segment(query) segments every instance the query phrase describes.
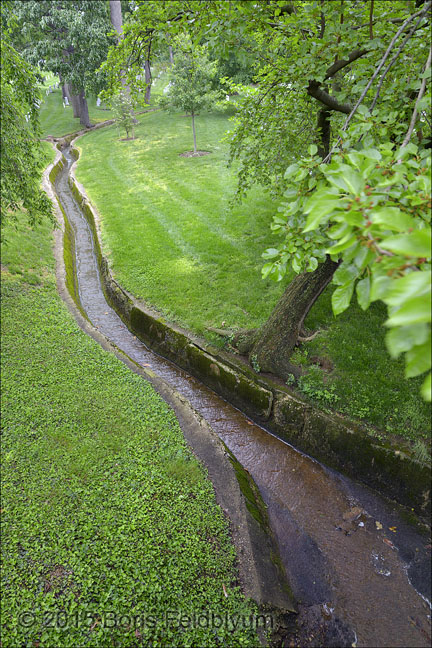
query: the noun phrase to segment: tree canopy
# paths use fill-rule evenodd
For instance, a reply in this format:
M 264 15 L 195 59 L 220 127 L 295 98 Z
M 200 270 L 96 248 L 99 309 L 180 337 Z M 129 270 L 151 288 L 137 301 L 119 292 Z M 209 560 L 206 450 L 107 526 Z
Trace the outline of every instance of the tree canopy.
M 41 169 L 43 157 L 39 140 L 38 108 L 40 99 L 34 70 L 12 46 L 9 39 L 8 18 L 5 9 L 9 9 L 5 2 L 1 5 L 1 91 L 0 95 L 1 125 L 1 219 L 2 223 L 20 209 L 26 209 L 31 225 L 45 216 L 51 216 L 51 204 L 46 195 L 40 188 Z
M 239 160 L 239 197 L 257 182 L 271 189 L 276 204 L 272 228 L 278 238 L 274 247 L 265 251 L 263 274 L 279 281 L 290 271 L 299 274 L 302 292 L 309 272 L 314 291 L 290 324 L 293 335 L 267 343 L 278 362 L 261 357 L 257 361 L 271 371 L 279 367 L 281 352 L 288 360 L 309 308 L 331 278 L 337 287 L 332 298 L 335 315 L 347 308 L 355 289 L 361 307 L 366 309 L 373 300 L 380 299 L 389 307 L 387 344 L 392 355 L 406 353 L 406 376 L 418 375 L 430 369 L 430 200 L 430 160 L 423 146 L 430 141 L 430 41 L 431 1 L 322 1 L 212 2 L 208 0 L 191 0 L 187 2 L 141 2 L 132 15 L 123 44 L 123 59 L 133 71 L 144 37 L 189 32 L 197 44 L 205 42 L 218 57 L 227 59 L 240 46 L 248 57 L 255 60 L 256 70 L 253 86 L 242 86 L 226 79 L 231 91 L 239 93 L 233 131 L 229 136 L 232 160 Z M 252 354 L 260 353 L 259 332 L 250 336 Z M 287 328 L 286 310 L 282 318 L 271 318 L 273 328 Z M 311 277 L 322 263 L 326 269 L 318 283 Z M 430 373 L 421 392 L 430 400 Z M 299 297 L 291 285 L 292 300 Z
M 161 98 L 159 103 L 163 109 L 182 109 L 191 115 L 192 121 L 194 145 L 194 152 L 197 152 L 195 124 L 195 115 L 201 110 L 207 110 L 215 106 L 220 96 L 220 92 L 215 86 L 217 67 L 217 61 L 209 61 L 206 47 L 201 45 L 193 45 L 190 37 L 187 33 L 176 36 L 174 46 L 176 53 L 174 63 L 170 71 L 169 78 L 170 82 L 166 93 Z

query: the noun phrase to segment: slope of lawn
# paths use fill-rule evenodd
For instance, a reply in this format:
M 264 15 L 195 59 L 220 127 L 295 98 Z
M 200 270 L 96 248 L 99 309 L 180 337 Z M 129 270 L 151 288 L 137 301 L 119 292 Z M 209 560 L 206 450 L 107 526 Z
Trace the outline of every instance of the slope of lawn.
M 44 224 L 31 231 L 21 215 L 16 229 L 8 227 L 2 257 L 2 505 L 2 645 L 54 648 L 85 646 L 257 646 L 257 638 L 246 626 L 233 631 L 231 621 L 255 611 L 243 598 L 236 583 L 235 558 L 225 518 L 215 502 L 212 485 L 186 445 L 174 413 L 149 384 L 89 338 L 78 327 L 57 293 L 49 227 Z M 228 620 L 219 626 L 196 622 L 197 615 L 212 613 Z M 196 620 L 179 622 L 181 613 Z
M 52 93 L 46 94 L 46 89 L 42 87 L 42 104 L 40 110 L 41 138 L 49 135 L 56 137 L 76 132 L 82 129 L 79 118 L 73 118 L 73 111 L 71 106 L 67 106 L 63 109 L 63 104 L 61 88 L 54 89 Z M 96 106 L 96 98 L 92 96 L 87 99 L 89 108 L 89 114 L 92 125 L 93 124 L 113 118 L 112 110 L 107 110 Z
M 60 87 L 47 94 L 49 87 L 53 88 L 58 81 L 58 77 L 50 73 L 44 72 L 45 78 L 44 83 L 39 86 L 41 93 L 42 103 L 40 110 L 41 137 L 44 138 L 50 135 L 54 137 L 58 137 L 79 131 L 83 128 L 80 124 L 79 118 L 74 118 L 72 107 L 70 106 L 63 107 L 62 91 Z M 96 104 L 96 97 L 92 95 L 87 97 L 90 118 L 92 125 L 113 118 L 113 111 L 103 102 L 99 108 Z M 163 89 L 167 82 L 165 73 L 161 72 L 161 75 L 154 78 L 150 102 L 150 106 L 154 106 L 158 96 L 163 92 Z
M 114 127 L 95 132 L 78 141 L 82 154 L 76 173 L 101 213 L 103 243 L 117 278 L 124 287 L 161 311 L 168 318 L 217 343 L 206 327 L 253 328 L 264 322 L 285 286 L 261 280 L 262 251 L 276 241 L 268 226 L 276 206 L 264 192 L 255 187 L 243 203 L 232 207 L 230 202 L 235 189 L 235 174 L 226 167 L 228 147 L 220 141 L 230 124 L 227 117 L 220 114 L 199 116 L 197 120 L 198 148 L 211 151 L 211 155 L 195 158 L 179 157 L 180 153 L 190 150 L 192 141 L 190 119 L 180 114 L 169 115 L 159 112 L 140 117 L 135 141 L 123 142 Z M 384 434 L 391 432 L 416 441 L 419 457 L 426 457 L 430 425 L 430 407 L 418 397 L 422 378 L 405 380 L 403 360 L 391 360 L 384 345 L 386 311 L 381 304 L 375 304 L 365 313 L 355 305 L 336 319 L 331 312 L 331 286 L 313 307 L 306 324 L 310 329 L 322 331 L 314 340 L 301 346 L 293 360 L 304 367 L 305 374 L 297 387 L 312 401 L 325 408 L 332 408 L 380 429 Z

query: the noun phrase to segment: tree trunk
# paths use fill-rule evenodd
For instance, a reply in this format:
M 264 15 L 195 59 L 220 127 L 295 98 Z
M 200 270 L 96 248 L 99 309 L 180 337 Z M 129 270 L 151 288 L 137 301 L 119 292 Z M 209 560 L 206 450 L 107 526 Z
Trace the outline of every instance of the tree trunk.
M 251 362 L 257 363 L 262 371 L 272 373 L 284 379 L 293 372 L 290 358 L 297 342 L 300 331 L 307 315 L 316 300 L 330 282 L 338 264 L 327 257 L 326 261 L 313 272 L 306 272 L 296 276 L 290 283 L 265 324 L 249 338 L 248 350 Z M 247 340 L 247 332 L 243 332 L 244 340 Z
M 150 103 L 151 88 L 152 80 L 150 64 L 150 61 L 146 59 L 145 64 L 145 80 L 146 84 L 145 99 L 145 103 L 148 104 Z
M 117 32 L 117 45 L 123 37 L 121 0 L 109 0 L 110 8 L 110 16 L 111 22 L 114 28 Z M 129 99 L 130 93 L 130 89 L 126 82 L 123 71 L 121 73 L 121 82 L 124 89 L 125 94 Z M 138 123 L 131 110 L 132 119 L 134 124 Z
M 84 90 L 77 96 L 79 97 L 80 113 L 80 124 L 86 128 L 90 128 L 93 126 L 90 122 L 88 107 L 87 101 L 84 94 Z
M 195 122 L 195 116 L 193 112 L 192 111 L 191 117 L 192 115 L 192 127 L 193 131 L 194 149 L 194 153 L 198 152 L 197 151 L 196 139 Z
M 73 110 L 73 118 L 80 118 L 81 112 L 82 107 L 79 93 L 73 88 L 69 84 L 65 84 L 67 85 L 67 90 L 69 93 L 69 101 L 72 106 Z
M 288 379 L 289 375 L 299 370 L 291 365 L 290 358 L 297 342 L 304 322 L 311 308 L 320 295 L 331 281 L 334 273 L 340 262 L 334 262 L 328 255 L 325 262 L 312 272 L 305 272 L 295 277 L 290 283 L 266 322 L 259 330 L 239 331 L 232 343 L 241 353 L 248 353 L 251 364 L 258 365 L 261 371 L 272 373 L 284 379 Z M 329 153 L 331 132 L 330 111 L 324 106 L 318 111 L 317 126 L 317 135 L 318 153 L 324 159 Z M 322 24 L 322 29 L 326 26 Z
M 328 155 L 330 148 L 330 139 L 331 131 L 330 116 L 330 112 L 324 108 L 319 111 L 318 116 L 317 122 L 318 140 L 318 155 L 323 159 Z
M 169 54 L 171 67 L 174 63 L 174 57 L 173 50 L 171 45 L 169 45 Z
M 110 16 L 111 22 L 118 35 L 117 39 L 117 43 L 119 42 L 122 36 L 122 17 L 121 0 L 110 0 L 109 4 L 110 6 Z
M 66 83 L 63 82 L 62 76 L 59 72 L 59 79 L 62 92 L 62 97 L 64 102 L 66 96 L 69 101 L 69 97 L 67 93 Z

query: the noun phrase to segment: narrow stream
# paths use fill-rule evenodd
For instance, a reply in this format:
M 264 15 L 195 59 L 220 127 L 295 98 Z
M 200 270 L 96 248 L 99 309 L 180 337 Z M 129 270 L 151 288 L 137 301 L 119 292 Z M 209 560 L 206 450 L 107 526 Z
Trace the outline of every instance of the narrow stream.
M 91 231 L 68 185 L 69 169 L 74 161 L 68 151 L 63 152 L 68 163 L 56 179 L 56 191 L 76 236 L 77 275 L 81 304 L 94 326 L 137 363 L 147 365 L 186 398 L 204 418 L 253 477 L 268 508 L 269 518 L 279 543 L 280 551 L 294 594 L 300 603 L 300 618 L 310 628 L 317 628 L 316 645 L 351 646 L 430 646 L 430 587 L 428 583 L 430 559 L 429 541 L 400 519 L 395 508 L 368 489 L 328 469 L 251 422 L 244 415 L 187 373 L 145 347 L 129 330 L 106 302 L 101 286 Z

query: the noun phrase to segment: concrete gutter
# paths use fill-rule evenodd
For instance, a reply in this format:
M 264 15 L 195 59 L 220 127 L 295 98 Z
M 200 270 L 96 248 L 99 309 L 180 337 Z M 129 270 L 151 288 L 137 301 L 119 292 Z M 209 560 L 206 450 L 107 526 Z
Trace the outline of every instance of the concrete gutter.
M 65 262 L 65 244 L 69 236 L 67 220 L 59 203 L 53 187 L 55 177 L 63 166 L 63 156 L 59 150 L 54 162 L 45 170 L 42 185 L 52 202 L 59 227 L 54 230 L 54 251 L 58 291 L 82 330 L 90 336 L 106 350 L 112 352 L 133 371 L 153 384 L 156 390 L 174 410 L 186 440 L 196 456 L 205 466 L 215 491 L 216 500 L 229 521 L 231 536 L 236 549 L 240 582 L 245 596 L 254 599 L 263 611 L 271 615 L 272 622 L 280 631 L 280 624 L 285 625 L 287 616 L 297 612 L 297 607 L 280 560 L 277 544 L 269 525 L 265 506 L 251 476 L 237 461 L 208 424 L 194 409 L 191 404 L 163 379 L 148 368 L 141 367 L 114 345 L 98 330 L 93 326 L 69 292 L 67 270 Z M 254 514 L 250 513 L 253 505 Z
M 103 286 L 108 301 L 127 325 L 147 346 L 189 372 L 232 404 L 285 441 L 328 466 L 377 490 L 384 495 L 413 510 L 423 519 L 430 516 L 430 497 L 431 467 L 416 460 L 408 444 L 403 445 L 397 439 L 381 441 L 363 426 L 336 414 L 329 414 L 314 407 L 291 390 L 275 382 L 271 377 L 258 374 L 235 355 L 215 348 L 191 333 L 163 319 L 160 315 L 122 288 L 114 278 L 101 248 L 100 217 L 95 207 L 91 205 L 84 188 L 77 180 L 74 172 L 76 162 L 72 167 L 70 175 L 71 188 L 93 231 Z M 78 158 L 77 148 L 72 152 Z M 76 138 L 70 142 L 73 147 Z

